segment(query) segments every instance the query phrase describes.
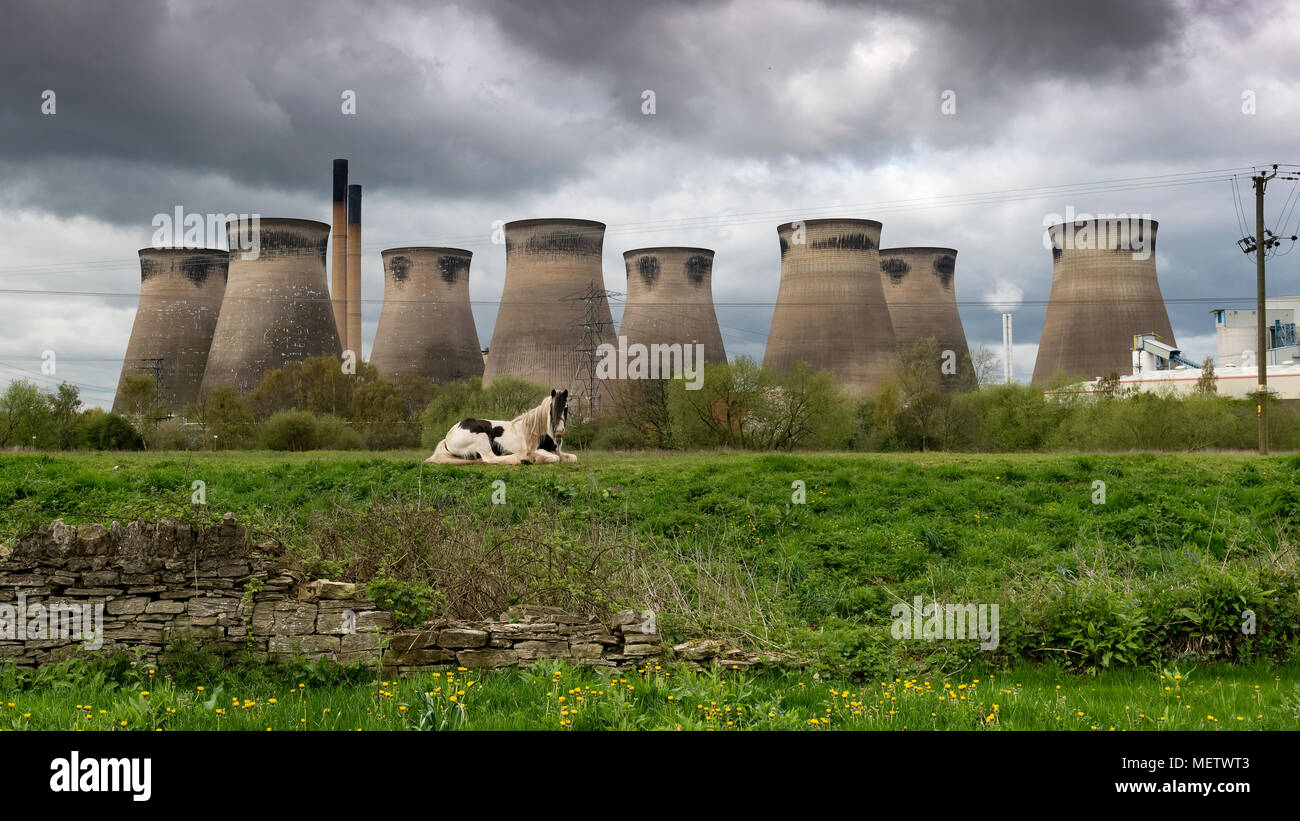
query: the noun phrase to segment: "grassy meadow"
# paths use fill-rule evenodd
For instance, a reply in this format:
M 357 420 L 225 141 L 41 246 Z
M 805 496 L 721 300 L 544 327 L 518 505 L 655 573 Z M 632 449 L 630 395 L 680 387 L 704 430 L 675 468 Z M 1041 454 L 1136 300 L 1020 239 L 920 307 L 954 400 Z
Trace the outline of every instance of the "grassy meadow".
M 199 522 L 231 512 L 261 536 L 275 537 L 303 568 L 332 578 L 424 587 L 428 607 L 410 616 L 477 617 L 523 601 L 591 610 L 652 607 L 670 641 L 717 636 L 735 648 L 781 658 L 786 669 L 699 673 L 669 664 L 614 683 L 597 672 L 559 667 L 563 692 L 549 685 L 550 669 L 457 675 L 458 703 L 449 708 L 447 680 L 424 675 L 391 682 L 327 678 L 298 690 L 292 671 L 273 682 L 251 672 L 196 690 L 194 669 L 154 671 L 159 680 L 143 698 L 118 673 L 97 684 L 70 672 L 66 689 L 11 677 L 0 703 L 0 727 L 147 726 L 217 728 L 255 729 L 462 726 L 472 728 L 795 727 L 1107 729 L 1111 728 L 1295 727 L 1300 669 L 1300 456 L 1103 454 L 1091 455 L 584 453 L 579 463 L 517 468 L 422 466 L 423 453 L 249 453 L 21 454 L 0 459 L 0 539 L 61 517 L 71 523 L 174 517 Z M 999 648 L 981 652 L 974 641 L 894 640 L 890 607 L 916 597 L 943 602 L 997 603 L 1001 619 Z M 493 578 L 497 598 L 468 596 L 463 566 Z M 199 481 L 208 506 L 190 504 Z M 1242 632 L 1246 610 L 1253 614 L 1255 632 Z
M 60 671 L 40 679 L 0 674 L 0 730 L 133 731 L 183 730 L 272 731 L 319 730 L 721 730 L 1121 730 L 1293 730 L 1300 718 L 1300 677 L 1266 669 L 1215 667 L 1181 671 L 1115 671 L 1099 678 L 1083 678 L 1058 671 L 1025 669 L 948 679 L 901 678 L 838 683 L 798 672 L 693 671 L 669 665 L 616 674 L 540 662 L 528 669 L 485 672 L 454 669 L 390 679 L 337 674 L 318 684 L 308 672 L 243 680 L 237 673 L 179 681 L 146 664 L 117 677 Z

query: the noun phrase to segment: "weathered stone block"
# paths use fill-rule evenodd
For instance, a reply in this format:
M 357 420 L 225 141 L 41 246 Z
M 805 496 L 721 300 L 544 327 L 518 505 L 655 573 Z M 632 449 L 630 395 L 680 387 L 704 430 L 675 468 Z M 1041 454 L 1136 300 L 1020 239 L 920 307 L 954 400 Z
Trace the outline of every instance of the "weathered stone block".
M 395 652 L 390 649 L 384 653 L 383 662 L 385 666 L 451 663 L 457 660 L 458 656 L 451 651 L 438 648 L 427 648 Z M 489 652 L 487 651 L 461 651 L 465 652 Z M 463 664 L 468 667 L 472 665 Z
M 595 643 L 575 643 L 570 646 L 570 654 L 573 659 L 596 659 L 601 657 L 605 649 L 601 644 Z
M 457 653 L 456 658 L 460 665 L 468 668 L 483 669 L 511 666 L 517 664 L 519 660 L 518 654 L 513 650 L 480 649 L 482 650 L 466 649 Z
M 391 637 L 388 646 L 391 651 L 404 652 L 409 650 L 429 648 L 438 644 L 439 630 L 424 630 L 422 631 L 406 631 L 395 634 Z
M 631 657 L 645 657 L 659 655 L 662 651 L 661 645 L 656 644 L 626 644 L 622 650 L 623 655 Z
M 241 601 L 235 597 L 212 596 L 202 596 L 190 599 L 187 603 L 187 611 L 194 616 L 214 616 L 233 613 L 237 611 Z
M 468 628 L 449 627 L 441 630 L 437 640 L 438 646 L 452 649 L 484 647 L 488 642 L 488 635 L 486 631 Z
M 147 605 L 149 604 L 149 600 L 141 597 L 127 597 L 125 598 L 115 598 L 108 601 L 105 606 L 106 613 L 114 615 L 143 613 Z
M 556 641 L 521 641 L 515 644 L 513 648 L 520 660 L 535 660 L 541 658 L 567 658 L 571 655 L 568 642 L 563 640 Z
M 268 648 L 271 652 L 282 653 L 300 653 L 330 652 L 339 649 L 339 638 L 333 636 L 305 635 L 303 636 L 272 636 L 268 641 Z
M 340 646 L 341 650 L 348 651 L 354 650 L 359 651 L 374 651 L 379 649 L 379 634 L 373 633 L 358 633 L 343 635 L 340 640 Z
M 625 625 L 634 624 L 640 624 L 642 620 L 641 616 L 634 610 L 629 609 L 616 612 L 611 618 L 609 626 L 611 630 L 615 630 Z
M 272 634 L 281 636 L 290 635 L 294 636 L 308 634 L 314 632 L 318 613 L 315 605 L 291 602 L 276 602 L 275 607 Z
M 177 614 L 185 612 L 186 606 L 184 602 L 163 600 L 151 602 L 147 605 L 144 612 L 148 614 Z

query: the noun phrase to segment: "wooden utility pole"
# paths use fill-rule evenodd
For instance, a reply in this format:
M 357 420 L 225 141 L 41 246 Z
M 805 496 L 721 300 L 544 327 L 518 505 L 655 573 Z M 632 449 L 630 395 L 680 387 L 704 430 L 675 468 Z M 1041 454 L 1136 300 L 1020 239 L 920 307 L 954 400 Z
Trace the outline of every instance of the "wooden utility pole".
M 1300 236 L 1279 236 L 1264 227 L 1264 198 L 1267 183 L 1276 178 L 1293 181 L 1300 181 L 1300 176 L 1294 171 L 1278 171 L 1279 165 L 1273 164 L 1270 171 L 1258 173 L 1250 176 L 1255 193 L 1256 213 L 1256 234 L 1238 239 L 1238 245 L 1245 254 L 1256 254 L 1257 290 L 1257 379 L 1258 453 L 1266 456 L 1269 451 L 1267 419 L 1267 402 L 1268 398 L 1267 373 L 1268 335 L 1266 309 L 1265 269 L 1267 254 L 1288 239 L 1293 243 L 1300 240 Z
M 1267 330 L 1265 286 L 1265 267 L 1266 253 L 1269 246 L 1265 238 L 1264 215 L 1264 199 L 1266 183 L 1277 175 L 1275 170 L 1272 174 L 1252 176 L 1256 205 L 1256 231 L 1255 238 L 1257 285 L 1257 348 L 1258 384 L 1257 388 L 1258 452 L 1261 456 L 1269 453 L 1267 418 Z

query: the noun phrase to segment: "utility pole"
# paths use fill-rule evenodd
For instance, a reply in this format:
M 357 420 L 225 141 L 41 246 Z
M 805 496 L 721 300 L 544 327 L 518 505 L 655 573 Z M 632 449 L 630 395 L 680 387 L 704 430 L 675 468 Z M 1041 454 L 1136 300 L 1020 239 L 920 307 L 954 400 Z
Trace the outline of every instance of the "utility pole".
M 1267 176 L 1261 174 L 1253 177 L 1256 205 L 1256 236 L 1261 244 L 1256 253 L 1257 293 L 1257 352 L 1258 377 L 1257 400 L 1258 434 L 1258 454 L 1268 455 L 1267 400 L 1267 337 L 1265 272 L 1266 246 L 1264 242 L 1264 200 L 1266 183 L 1277 175 L 1275 171 Z
M 1267 328 L 1265 270 L 1268 252 L 1282 243 L 1285 237 L 1279 237 L 1265 228 L 1264 207 L 1265 190 L 1268 182 L 1279 176 L 1278 165 L 1273 163 L 1271 171 L 1256 174 L 1251 177 L 1255 194 L 1256 212 L 1256 231 L 1254 237 L 1245 237 L 1237 242 L 1246 254 L 1254 253 L 1256 258 L 1257 292 L 1257 383 L 1258 453 L 1265 456 L 1269 453 L 1267 414 L 1268 389 L 1267 385 L 1268 333 Z M 1300 180 L 1298 176 L 1285 173 L 1280 179 Z M 1298 237 L 1293 235 L 1289 239 L 1294 242 Z

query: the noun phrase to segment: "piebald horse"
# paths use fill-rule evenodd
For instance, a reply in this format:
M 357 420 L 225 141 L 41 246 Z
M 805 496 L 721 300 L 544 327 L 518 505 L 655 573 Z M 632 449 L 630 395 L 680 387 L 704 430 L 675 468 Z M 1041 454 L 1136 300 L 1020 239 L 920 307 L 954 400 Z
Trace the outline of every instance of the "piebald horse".
M 476 419 L 466 419 L 452 427 L 426 462 L 445 464 L 523 464 L 579 461 L 576 455 L 562 452 L 561 448 L 567 417 L 567 390 L 558 393 L 553 389 L 540 405 L 508 421 Z

